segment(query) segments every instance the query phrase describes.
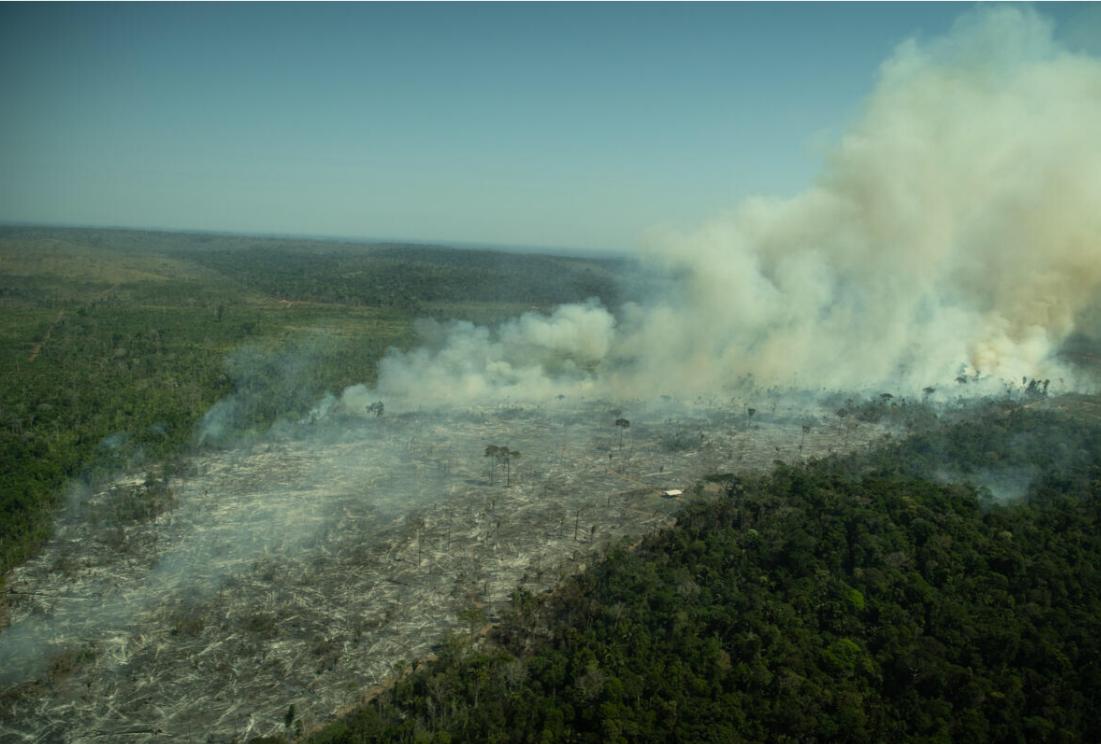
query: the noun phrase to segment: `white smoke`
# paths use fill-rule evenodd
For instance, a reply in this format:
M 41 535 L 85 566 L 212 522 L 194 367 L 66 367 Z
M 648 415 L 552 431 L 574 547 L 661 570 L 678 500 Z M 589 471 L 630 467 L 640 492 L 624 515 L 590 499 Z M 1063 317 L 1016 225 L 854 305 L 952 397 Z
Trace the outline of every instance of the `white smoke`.
M 909 391 L 981 376 L 993 384 L 1030 377 L 1071 379 L 1053 356 L 1101 284 L 1101 61 L 1061 49 L 1047 20 L 1027 8 L 996 8 L 964 16 L 945 37 L 928 43 L 907 40 L 887 61 L 856 125 L 839 143 L 813 188 L 790 200 L 756 198 L 693 233 L 667 236 L 650 249 L 648 259 L 677 279 L 669 296 L 611 314 L 595 304 L 561 307 L 547 318 L 529 314 L 494 331 L 465 324 L 427 328 L 425 345 L 412 353 L 391 354 L 381 365 L 377 391 L 355 390 L 356 395 L 406 398 L 426 404 L 497 397 L 536 398 L 568 393 L 591 393 L 613 397 L 667 391 L 717 392 L 746 376 L 768 383 L 806 388 L 880 388 Z
M 596 391 L 599 382 L 597 371 L 608 357 L 615 339 L 616 321 L 610 312 L 593 303 L 562 305 L 548 316 L 528 312 L 494 330 L 461 321 L 442 323 L 429 320 L 416 323 L 422 345 L 408 353 L 391 352 L 380 364 L 377 389 L 373 391 L 361 385 L 347 389 L 342 397 L 346 406 L 357 411 L 379 397 L 431 406 L 459 400 L 511 399 L 529 401 Z
M 682 354 L 710 345 L 716 373 L 748 372 L 766 380 L 843 386 L 890 385 L 913 388 L 952 379 L 962 363 L 997 377 L 1055 376 L 1051 353 L 1073 328 L 1075 317 L 1095 295 L 1101 279 L 1101 155 L 1094 133 L 1101 127 L 1101 65 L 1095 59 L 1063 53 L 1054 42 L 1049 23 L 1029 11 L 1006 8 L 964 17 L 947 37 L 926 46 L 905 42 L 885 65 L 860 121 L 841 143 L 815 187 L 790 201 L 756 200 L 742 206 L 734 218 L 717 221 L 694 234 L 673 239 L 658 256 L 690 277 L 690 298 L 674 307 Z M 663 330 L 655 340 L 648 326 L 639 344 L 642 349 L 670 348 Z

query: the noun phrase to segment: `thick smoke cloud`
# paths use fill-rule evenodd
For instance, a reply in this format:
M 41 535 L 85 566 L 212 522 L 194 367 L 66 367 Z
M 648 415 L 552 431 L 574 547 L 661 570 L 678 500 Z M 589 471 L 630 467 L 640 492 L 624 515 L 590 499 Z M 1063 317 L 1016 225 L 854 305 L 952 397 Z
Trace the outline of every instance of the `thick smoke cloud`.
M 1061 375 L 1049 358 L 1101 284 L 1101 152 L 1093 137 L 1101 122 L 1101 63 L 1060 51 L 1045 20 L 1020 9 L 1002 9 L 964 18 L 948 37 L 927 45 L 905 42 L 881 69 L 880 80 L 858 123 L 839 145 L 815 188 L 789 201 L 756 200 L 741 207 L 734 218 L 717 221 L 694 234 L 676 238 L 659 256 L 689 274 L 692 299 L 669 308 L 680 329 L 695 329 L 678 347 L 686 355 L 709 343 L 719 372 L 745 371 L 767 380 L 856 387 L 893 384 L 913 388 L 953 379 L 961 364 L 1002 379 Z M 641 349 L 661 348 L 668 331 L 653 335 L 648 325 L 639 342 Z
M 405 354 L 391 353 L 380 363 L 378 393 L 389 399 L 413 400 L 430 405 L 455 400 L 482 399 L 503 394 L 527 400 L 545 398 L 560 394 L 595 391 L 598 381 L 595 373 L 608 359 L 615 341 L 615 320 L 611 313 L 594 302 L 561 306 L 548 316 L 529 312 L 492 330 L 465 322 L 440 323 L 422 320 L 417 327 L 422 343 L 416 350 Z M 359 385 L 344 392 L 349 402 L 359 396 L 371 397 L 371 392 Z
M 495 331 L 464 324 L 426 328 L 424 346 L 411 353 L 392 353 L 381 366 L 377 391 L 355 388 L 345 394 L 351 407 L 374 396 L 414 400 L 421 404 L 503 397 L 527 400 L 572 393 L 623 397 L 668 392 L 720 392 L 740 379 L 801 388 L 888 389 L 912 393 L 930 385 L 951 385 L 961 392 L 985 390 L 1028 376 L 1076 384 L 1054 355 L 1101 287 L 1101 123 L 1101 61 L 1060 48 L 1049 22 L 1028 9 L 1000 8 L 964 16 L 947 36 L 930 42 L 906 41 L 882 67 L 876 88 L 811 189 L 789 200 L 757 198 L 692 233 L 665 236 L 648 250 L 649 263 L 677 278 L 668 295 L 610 312 L 594 304 L 561 307 L 549 317 L 526 316 Z M 971 381 L 966 387 L 954 383 L 961 374 Z

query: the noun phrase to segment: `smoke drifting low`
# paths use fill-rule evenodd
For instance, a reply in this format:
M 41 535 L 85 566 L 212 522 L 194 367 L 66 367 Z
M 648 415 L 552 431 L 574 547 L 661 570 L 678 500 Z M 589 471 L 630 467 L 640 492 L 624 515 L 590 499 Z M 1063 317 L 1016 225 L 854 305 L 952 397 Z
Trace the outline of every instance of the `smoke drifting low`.
M 421 405 L 505 397 L 520 400 L 572 393 L 624 397 L 670 392 L 719 392 L 747 376 L 768 384 L 803 388 L 888 389 L 910 393 L 964 376 L 973 382 L 959 392 L 987 391 L 1023 377 L 1049 378 L 1071 388 L 1078 383 L 1054 356 L 1101 285 L 1101 149 L 1101 60 L 1061 49 L 1047 20 L 1027 9 L 1001 8 L 965 16 L 946 37 L 926 43 L 907 41 L 882 65 L 877 86 L 812 188 L 793 199 L 755 199 L 692 233 L 663 236 L 647 252 L 652 266 L 675 277 L 672 291 L 655 300 L 624 306 L 614 314 L 596 304 L 562 306 L 548 317 L 527 315 L 494 330 L 463 324 L 425 326 L 423 346 L 410 353 L 393 353 L 381 364 L 378 389 L 351 388 L 344 395 L 353 408 L 361 398 L 414 399 Z

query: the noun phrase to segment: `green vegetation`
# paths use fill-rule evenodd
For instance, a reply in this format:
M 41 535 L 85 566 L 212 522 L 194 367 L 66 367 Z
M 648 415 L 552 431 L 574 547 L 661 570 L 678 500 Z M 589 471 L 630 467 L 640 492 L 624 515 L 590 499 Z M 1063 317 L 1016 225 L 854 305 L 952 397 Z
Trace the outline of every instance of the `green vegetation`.
M 216 401 L 232 392 L 240 403 L 235 417 L 247 427 L 265 427 L 282 414 L 302 414 L 325 392 L 372 380 L 376 363 L 390 346 L 407 347 L 413 340 L 412 322 L 417 315 L 488 322 L 565 301 L 613 297 L 613 262 L 462 251 L 428 247 L 376 246 L 335 242 L 113 230 L 22 228 L 0 228 L 0 576 L 25 558 L 48 536 L 53 513 L 69 480 L 93 481 L 122 469 L 156 466 L 162 477 L 195 441 L 196 425 Z M 160 507 L 146 505 L 135 513 L 154 514 Z
M 379 246 L 366 253 L 343 250 L 330 253 L 302 252 L 291 247 L 274 249 L 269 244 L 235 250 L 207 251 L 194 255 L 197 262 L 237 281 L 241 286 L 285 299 L 387 307 L 418 310 L 436 303 L 463 304 L 473 302 L 509 303 L 521 307 L 584 301 L 591 297 L 610 298 L 614 289 L 608 277 L 616 262 L 413 246 Z
M 942 429 L 931 429 L 867 455 L 778 468 L 767 477 L 732 482 L 724 499 L 687 506 L 675 527 L 630 549 L 623 545 L 544 601 L 519 593 L 491 642 L 469 643 L 456 638 L 442 649 L 439 660 L 397 680 L 393 687 L 344 720 L 312 735 L 311 744 L 371 741 L 911 741 L 1101 741 L 1101 458 L 1101 424 L 1019 405 L 992 403 Z M 928 479 L 931 473 L 985 473 L 992 467 L 1030 473 L 1024 501 L 1002 505 L 983 487 Z

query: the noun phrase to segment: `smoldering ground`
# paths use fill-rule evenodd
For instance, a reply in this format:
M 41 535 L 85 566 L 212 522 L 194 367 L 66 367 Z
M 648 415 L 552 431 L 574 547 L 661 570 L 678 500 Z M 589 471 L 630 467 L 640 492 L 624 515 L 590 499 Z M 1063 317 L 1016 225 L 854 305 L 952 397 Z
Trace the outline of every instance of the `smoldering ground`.
M 325 717 L 479 612 L 499 607 L 516 584 L 548 587 L 563 567 L 608 539 L 654 528 L 672 508 L 656 489 L 684 486 L 707 472 L 754 468 L 867 443 L 884 429 L 848 418 L 843 423 L 801 391 L 835 390 L 916 393 L 933 387 L 935 399 L 986 393 L 1029 379 L 1053 379 L 1053 392 L 1086 384 L 1057 354 L 1095 300 L 1101 275 L 1101 153 L 1092 141 L 1101 127 L 1101 62 L 1060 48 L 1047 21 L 1031 10 L 1000 8 L 967 16 L 943 39 L 907 42 L 883 65 L 876 88 L 812 189 L 789 200 L 755 199 L 696 231 L 663 236 L 647 250 L 650 269 L 668 277 L 668 291 L 610 310 L 593 301 L 525 315 L 492 328 L 465 323 L 422 323 L 418 348 L 386 356 L 373 385 L 358 385 L 319 400 L 265 432 L 256 428 L 271 401 L 300 393 L 277 372 L 219 403 L 202 422 L 201 439 L 221 446 L 197 457 L 173 484 L 176 507 L 129 524 L 104 527 L 91 518 L 107 495 L 84 498 L 40 557 L 13 573 L 8 586 L 21 592 L 0 640 L 0 666 L 8 680 L 51 679 L 50 691 L 16 690 L 0 721 L 5 735 L 27 740 L 50 735 L 74 739 L 128 730 L 185 738 L 196 729 L 227 737 L 277 731 L 292 700 L 306 716 Z M 483 454 L 488 444 L 522 453 L 507 465 Z M 290 381 L 310 373 L 292 357 Z M 247 381 L 249 364 L 234 362 Z

